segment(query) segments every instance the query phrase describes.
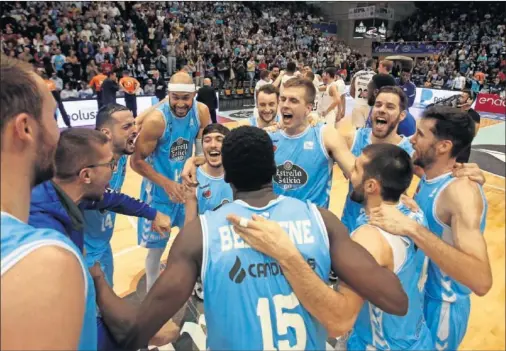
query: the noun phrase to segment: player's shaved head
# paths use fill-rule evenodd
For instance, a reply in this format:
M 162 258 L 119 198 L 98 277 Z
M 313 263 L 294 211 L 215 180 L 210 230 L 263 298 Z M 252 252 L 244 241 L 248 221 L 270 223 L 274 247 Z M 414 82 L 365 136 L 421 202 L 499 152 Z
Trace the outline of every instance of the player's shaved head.
M 173 75 L 172 76 L 169 82 L 169 83 L 174 84 L 193 84 L 193 79 L 185 72 L 178 72 Z

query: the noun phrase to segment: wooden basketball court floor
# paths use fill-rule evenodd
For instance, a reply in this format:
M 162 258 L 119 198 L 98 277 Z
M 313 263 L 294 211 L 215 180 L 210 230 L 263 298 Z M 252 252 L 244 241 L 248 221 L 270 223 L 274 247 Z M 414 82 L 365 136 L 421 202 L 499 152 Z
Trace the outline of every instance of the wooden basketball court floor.
M 505 350 L 505 178 L 487 172 L 486 177 L 487 181 L 484 189 L 489 205 L 485 235 L 489 253 L 494 281 L 491 291 L 484 297 L 472 296 L 471 316 L 466 336 L 460 348 L 462 350 Z M 121 296 L 127 296 L 134 292 L 140 279 L 144 275 L 145 259 L 147 251 L 137 245 L 136 218 L 118 215 L 116 221 L 112 244 L 115 268 L 114 277 L 114 290 Z M 331 211 L 340 217 L 348 189 L 348 182 L 336 166 L 334 172 L 330 206 Z M 138 198 L 140 194 L 141 177 L 132 170 L 128 169 L 122 191 L 131 196 Z M 340 130 L 344 133 L 352 129 L 348 117 L 341 122 Z M 162 259 L 164 262 L 178 229 L 174 229 L 167 249 Z M 481 124 L 482 128 L 498 123 L 505 123 L 484 119 Z M 416 178 L 410 188 L 410 196 L 415 190 L 419 179 Z M 225 123 L 232 128 L 236 123 Z

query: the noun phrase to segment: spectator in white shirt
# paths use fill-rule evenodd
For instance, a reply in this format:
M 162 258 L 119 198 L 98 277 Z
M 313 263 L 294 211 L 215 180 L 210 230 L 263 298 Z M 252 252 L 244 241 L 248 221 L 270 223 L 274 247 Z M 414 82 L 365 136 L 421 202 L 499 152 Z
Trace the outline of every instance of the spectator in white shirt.
M 454 89 L 459 90 L 460 90 L 464 89 L 466 82 L 466 81 L 465 77 L 462 76 L 460 72 L 458 73 L 457 74 L 457 78 L 455 78 L 454 85 Z
M 155 95 L 156 89 L 155 84 L 154 86 L 153 81 L 152 79 L 148 79 L 147 83 L 144 88 L 144 91 L 145 95 Z
M 70 82 L 65 84 L 65 89 L 62 90 L 60 94 L 62 100 L 70 99 L 79 97 L 77 90 L 71 88 Z

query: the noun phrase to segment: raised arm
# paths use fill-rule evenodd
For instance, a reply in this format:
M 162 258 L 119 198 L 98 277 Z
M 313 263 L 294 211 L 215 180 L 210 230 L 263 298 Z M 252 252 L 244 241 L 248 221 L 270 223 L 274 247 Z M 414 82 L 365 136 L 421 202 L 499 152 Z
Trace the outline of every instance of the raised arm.
M 109 286 L 102 274 L 93 274 L 97 293 L 97 302 L 105 322 L 117 341 L 126 349 L 136 350 L 147 346 L 149 341 L 161 327 L 181 309 L 191 295 L 200 270 L 202 259 L 202 235 L 199 218 L 186 226 L 178 235 L 171 249 L 167 262 L 167 267 L 157 280 L 139 307 L 136 308 L 117 296 Z
M 77 350 L 81 334 L 85 305 L 85 278 L 83 267 L 74 254 L 67 250 L 56 246 L 44 246 L 29 253 L 24 259 L 2 274 L 1 287 L 2 306 L 1 311 L 1 350 Z M 2 263 L 2 271 L 6 268 Z
M 429 230 L 392 208 L 380 207 L 371 212 L 370 223 L 378 226 L 393 234 L 410 236 L 419 248 L 445 273 L 462 284 L 468 287 L 479 296 L 485 295 L 490 289 L 492 285 L 492 277 L 486 244 L 480 229 L 480 225 L 483 212 L 483 201 L 478 185 L 467 179 L 462 178 L 455 181 L 444 190 L 439 199 L 436 208 L 439 218 L 447 218 L 446 224 L 451 227 L 454 246 L 449 245 Z
M 328 126 L 324 128 L 323 135 L 323 141 L 326 148 L 329 154 L 332 158 L 339 166 L 343 172 L 348 179 L 350 174 L 354 166 L 355 162 L 355 158 L 347 144 L 346 139 L 334 128 Z

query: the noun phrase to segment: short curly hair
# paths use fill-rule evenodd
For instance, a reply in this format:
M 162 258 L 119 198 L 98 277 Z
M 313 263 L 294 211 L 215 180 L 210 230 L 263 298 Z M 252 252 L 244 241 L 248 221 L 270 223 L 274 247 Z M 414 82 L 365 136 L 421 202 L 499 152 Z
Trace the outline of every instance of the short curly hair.
M 246 126 L 242 126 L 232 130 L 225 138 L 222 147 L 222 160 L 225 173 L 225 181 L 233 186 L 240 191 L 251 191 L 258 190 L 263 186 L 271 183 L 276 170 L 274 155 L 273 143 L 266 131 L 256 127 Z

